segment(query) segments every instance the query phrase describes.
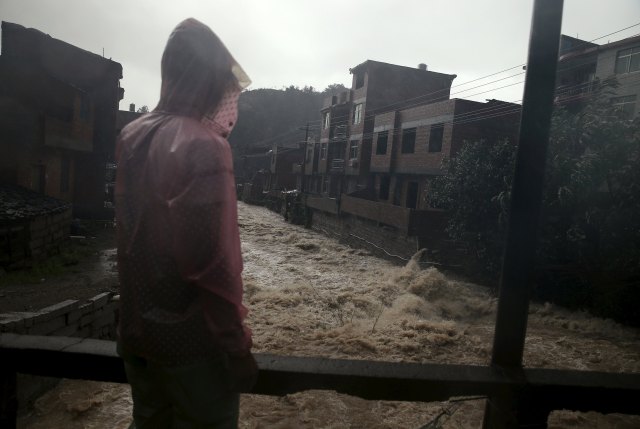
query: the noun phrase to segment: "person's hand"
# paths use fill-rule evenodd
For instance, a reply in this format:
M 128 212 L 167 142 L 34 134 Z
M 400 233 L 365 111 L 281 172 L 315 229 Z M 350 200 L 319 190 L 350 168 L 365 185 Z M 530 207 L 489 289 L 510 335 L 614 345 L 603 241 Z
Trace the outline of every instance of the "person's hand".
M 253 356 L 250 352 L 245 355 L 237 356 L 229 355 L 228 359 L 229 365 L 229 387 L 231 391 L 249 393 L 257 381 L 258 369 L 257 364 Z

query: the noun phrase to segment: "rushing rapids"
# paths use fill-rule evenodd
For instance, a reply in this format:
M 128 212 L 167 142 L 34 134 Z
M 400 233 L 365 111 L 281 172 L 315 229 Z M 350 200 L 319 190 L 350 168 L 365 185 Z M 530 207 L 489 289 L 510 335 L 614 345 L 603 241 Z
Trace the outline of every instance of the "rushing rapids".
M 417 254 L 405 267 L 397 267 L 364 251 L 344 246 L 315 232 L 285 223 L 279 216 L 262 208 L 238 203 L 245 264 L 245 302 L 250 311 L 248 322 L 254 334 L 254 351 L 287 355 L 413 362 L 487 364 L 490 356 L 496 301 L 485 287 L 449 278 L 434 268 L 425 268 Z M 438 418 L 439 427 L 476 428 L 481 425 L 484 400 L 436 403 L 415 403 L 368 401 L 333 392 L 309 391 L 278 398 L 253 395 L 242 395 L 240 428 L 418 428 Z M 547 304 L 532 304 L 524 360 L 525 366 L 620 372 L 640 372 L 640 336 L 638 331 L 580 312 L 572 312 Z M 21 418 L 19 425 L 23 428 L 126 428 L 130 424 L 132 403 L 128 386 L 108 383 L 66 380 L 38 400 L 30 414 Z M 640 427 L 640 417 L 559 411 L 551 414 L 549 427 L 612 428 Z

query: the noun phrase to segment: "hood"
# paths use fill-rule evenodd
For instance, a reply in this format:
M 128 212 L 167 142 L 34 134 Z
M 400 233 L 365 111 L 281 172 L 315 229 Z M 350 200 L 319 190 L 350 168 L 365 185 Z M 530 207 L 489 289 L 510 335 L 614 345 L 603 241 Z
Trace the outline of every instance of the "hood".
M 158 111 L 192 117 L 203 121 L 205 125 L 226 136 L 234 126 L 237 118 L 237 102 L 240 92 L 250 84 L 249 78 L 222 42 L 209 27 L 190 17 L 179 24 L 171 33 L 163 54 L 161 63 L 162 83 L 160 101 L 155 111 Z

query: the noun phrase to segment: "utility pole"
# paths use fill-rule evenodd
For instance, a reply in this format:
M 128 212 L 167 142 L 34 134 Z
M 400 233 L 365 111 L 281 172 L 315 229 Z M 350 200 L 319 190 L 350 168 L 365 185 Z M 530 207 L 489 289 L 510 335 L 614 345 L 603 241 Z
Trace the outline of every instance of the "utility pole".
M 563 7 L 563 0 L 535 0 L 532 19 L 519 141 L 510 210 L 510 216 L 505 247 L 491 363 L 493 370 L 514 374 L 522 374 L 522 360 L 525 342 L 531 281 L 534 271 L 535 257 L 543 190 L 545 165 L 553 101 Z M 498 388 L 489 397 L 485 410 L 483 429 L 503 429 L 519 427 L 545 427 L 549 410 L 533 404 L 522 389 L 515 386 Z M 544 403 L 544 398 L 539 398 L 540 403 Z
M 306 127 L 302 128 L 302 127 L 298 130 L 305 130 L 304 149 L 303 158 L 303 162 L 301 168 L 301 192 L 303 193 L 305 192 L 306 174 L 307 152 L 308 139 L 309 131 L 309 122 L 307 122 Z

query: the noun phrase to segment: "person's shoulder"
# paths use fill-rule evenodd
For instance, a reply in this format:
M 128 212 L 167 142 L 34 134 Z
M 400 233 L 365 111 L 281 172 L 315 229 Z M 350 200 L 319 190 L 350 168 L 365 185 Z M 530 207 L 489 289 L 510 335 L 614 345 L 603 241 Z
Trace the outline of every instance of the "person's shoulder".
M 151 126 L 153 122 L 153 114 L 143 114 L 123 127 L 119 135 L 122 140 L 126 140 L 130 139 L 138 134 L 146 132 Z
M 159 140 L 170 141 L 170 151 L 175 158 L 184 162 L 194 171 L 207 170 L 226 170 L 231 168 L 231 153 L 228 141 L 218 134 L 211 131 L 199 121 L 190 117 L 174 116 L 159 131 Z

